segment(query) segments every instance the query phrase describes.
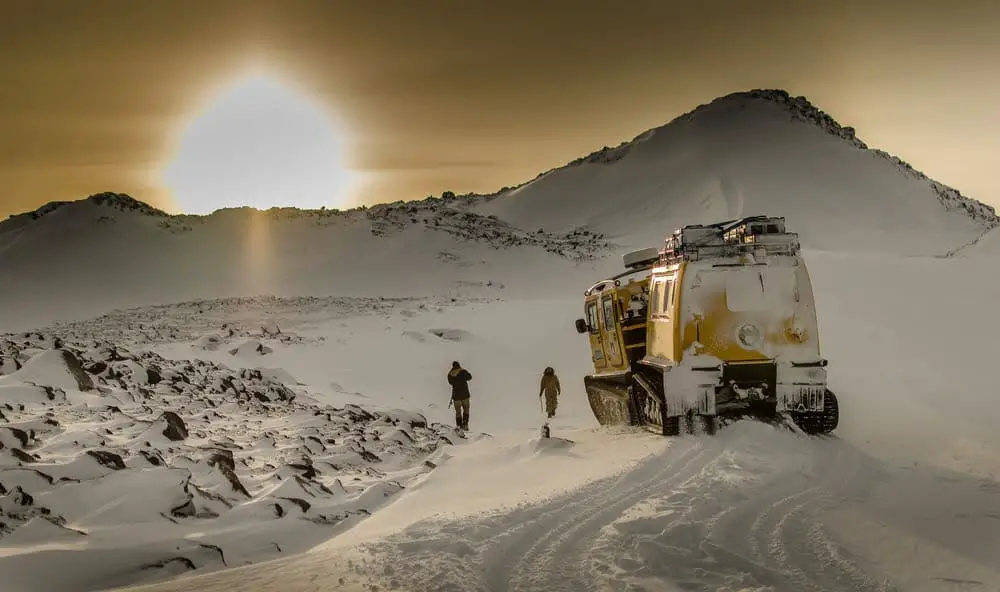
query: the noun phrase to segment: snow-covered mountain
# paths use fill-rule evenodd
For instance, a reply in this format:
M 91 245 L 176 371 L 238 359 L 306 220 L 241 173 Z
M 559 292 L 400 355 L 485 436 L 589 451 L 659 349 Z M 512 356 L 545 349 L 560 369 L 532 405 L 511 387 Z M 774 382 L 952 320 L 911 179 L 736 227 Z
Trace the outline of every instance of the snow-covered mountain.
M 522 230 L 493 217 L 467 211 L 474 199 L 428 199 L 418 202 L 387 204 L 347 211 L 274 209 L 263 212 L 247 208 L 220 210 L 208 216 L 170 216 L 122 194 L 98 194 L 81 201 L 52 204 L 0 224 L 0 330 L 27 329 L 55 320 L 92 316 L 114 308 L 206 298 L 267 294 L 290 296 L 309 295 L 408 296 L 481 286 L 494 293 L 510 279 L 528 269 L 562 263 L 572 266 L 607 256 L 608 242 L 591 230 L 575 229 L 557 234 Z
M 971 241 L 999 222 L 994 209 L 928 177 L 901 160 L 862 142 L 851 127 L 844 127 L 802 97 L 793 97 L 781 90 L 759 90 L 723 96 L 614 148 L 605 148 L 545 174 L 476 210 L 496 215 L 516 225 L 544 228 L 555 231 L 580 226 L 596 227 L 614 239 L 633 244 L 655 241 L 675 226 L 759 214 L 784 215 L 808 248 L 926 255 L 942 253 Z
M 541 175 L 524 185 L 489 195 L 446 196 L 346 210 L 224 209 L 207 216 L 170 216 L 124 194 L 102 193 L 77 202 L 55 202 L 0 223 L 0 311 L 0 328 L 26 328 L 60 317 L 89 316 L 115 307 L 251 294 L 300 295 L 406 295 L 439 293 L 447 286 L 491 285 L 543 295 L 563 289 L 565 282 L 537 273 L 530 286 L 519 285 L 527 266 L 580 268 L 584 277 L 616 269 L 622 250 L 657 244 L 678 225 L 764 213 L 785 216 L 807 248 L 915 255 L 941 255 L 961 249 L 1000 222 L 993 209 L 925 176 L 888 154 L 867 148 L 848 127 L 842 127 L 803 98 L 793 98 L 783 91 L 753 91 L 724 96 L 614 149 L 608 148 Z
M 994 271 L 1000 236 L 994 212 L 865 145 L 806 102 L 772 90 L 726 96 L 617 148 L 603 150 L 513 189 L 486 196 L 451 196 L 346 211 L 224 209 L 209 216 L 170 216 L 125 195 L 109 193 L 47 206 L 0 223 L 0 576 L 4 592 L 93 592 L 115 586 L 160 582 L 156 592 L 208 591 L 601 589 L 810 590 L 849 591 L 999 589 L 1000 424 L 992 375 L 1000 284 Z M 620 268 L 622 250 L 657 243 L 676 225 L 753 213 L 785 215 L 806 246 L 829 382 L 842 404 L 836 437 L 809 439 L 754 423 L 731 425 L 714 437 L 659 438 L 626 428 L 597 429 L 581 384 L 592 365 L 586 341 L 572 327 L 582 310 L 582 290 L 601 274 Z M 454 431 L 445 372 L 458 359 L 473 374 L 472 432 Z M 538 375 L 545 366 L 555 367 L 564 388 L 549 439 L 539 439 Z

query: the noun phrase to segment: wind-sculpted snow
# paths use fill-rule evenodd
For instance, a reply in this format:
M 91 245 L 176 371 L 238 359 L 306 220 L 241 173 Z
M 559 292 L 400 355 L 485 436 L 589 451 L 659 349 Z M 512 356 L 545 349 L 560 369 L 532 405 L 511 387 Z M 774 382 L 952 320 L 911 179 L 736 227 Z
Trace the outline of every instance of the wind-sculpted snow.
M 31 333 L 0 337 L 0 355 L 14 371 L 0 376 L 0 556 L 33 551 L 22 572 L 48 554 L 70 549 L 92 558 L 75 568 L 73 578 L 51 584 L 62 590 L 88 590 L 161 578 L 187 571 L 235 566 L 305 549 L 365 518 L 403 489 L 403 481 L 435 466 L 432 460 L 442 446 L 466 441 L 451 428 L 429 422 L 421 413 L 326 405 L 278 379 L 274 373 L 253 369 L 234 370 L 202 360 L 172 361 L 147 351 L 131 351 L 107 341 L 75 343 L 50 335 Z M 56 550 L 32 547 L 56 545 Z

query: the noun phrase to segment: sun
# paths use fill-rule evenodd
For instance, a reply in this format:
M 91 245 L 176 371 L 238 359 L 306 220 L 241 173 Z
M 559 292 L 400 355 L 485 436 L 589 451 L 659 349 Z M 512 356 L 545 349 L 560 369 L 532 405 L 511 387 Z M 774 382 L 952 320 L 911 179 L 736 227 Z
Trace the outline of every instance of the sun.
M 344 133 L 325 109 L 271 76 L 253 75 L 233 84 L 214 97 L 211 104 L 186 125 L 180 135 L 173 160 L 163 170 L 163 180 L 171 192 L 178 208 L 187 214 L 207 214 L 221 208 L 248 206 L 263 210 L 273 207 L 296 207 L 304 209 L 341 208 L 349 204 L 352 175 L 344 164 L 343 153 Z

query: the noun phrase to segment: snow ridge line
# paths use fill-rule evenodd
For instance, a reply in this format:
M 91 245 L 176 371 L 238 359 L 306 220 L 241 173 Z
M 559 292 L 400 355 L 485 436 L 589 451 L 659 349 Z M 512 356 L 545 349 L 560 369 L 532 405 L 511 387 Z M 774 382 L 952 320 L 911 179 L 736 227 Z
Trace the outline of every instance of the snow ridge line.
M 935 256 L 944 259 L 953 258 L 966 250 L 978 245 L 981 241 L 984 238 L 991 232 L 999 228 L 1000 228 L 1000 225 L 992 226 L 983 231 L 978 237 L 943 254 Z

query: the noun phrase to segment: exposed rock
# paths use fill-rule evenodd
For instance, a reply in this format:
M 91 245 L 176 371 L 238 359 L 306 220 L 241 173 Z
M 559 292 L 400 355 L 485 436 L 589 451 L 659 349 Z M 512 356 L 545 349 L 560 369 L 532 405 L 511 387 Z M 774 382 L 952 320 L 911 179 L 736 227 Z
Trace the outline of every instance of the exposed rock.
M 163 435 L 170 440 L 175 441 L 182 441 L 188 437 L 188 432 L 185 424 L 178 414 L 172 411 L 164 411 L 161 417 L 167 425 L 163 431 Z
M 11 448 L 11 455 L 16 459 L 21 462 L 28 463 L 32 463 L 37 462 L 37 459 L 22 450 L 18 448 Z
M 79 537 L 95 522 L 111 525 L 117 514 L 157 530 L 157 520 L 170 527 L 161 529 L 171 552 L 155 559 L 166 559 L 170 569 L 180 566 L 171 560 L 176 539 L 178 554 L 194 557 L 178 533 L 206 531 L 248 521 L 247 536 L 266 536 L 274 518 L 303 520 L 324 526 L 342 524 L 343 516 L 360 516 L 397 489 L 379 487 L 383 482 L 407 474 L 441 446 L 449 428 L 429 422 L 418 413 L 400 410 L 369 410 L 356 405 L 337 407 L 323 404 L 285 384 L 295 378 L 265 369 L 233 369 L 203 360 L 170 360 L 145 349 L 132 351 L 91 337 L 83 344 L 61 337 L 61 348 L 85 363 L 94 388 L 85 405 L 54 405 L 52 399 L 65 400 L 63 386 L 32 386 L 14 380 L 3 386 L 2 421 L 14 424 L 0 427 L 0 503 L 0 543 L 32 540 L 32 545 Z M 14 338 L 0 334 L 0 353 L 34 359 L 56 341 L 51 336 L 34 333 Z M 370 299 L 374 310 L 391 310 L 397 300 Z M 60 353 L 56 364 L 44 364 L 45 376 L 66 366 Z M 302 542 L 310 545 L 324 535 L 318 531 Z M 279 552 L 290 552 L 293 543 L 282 541 Z M 201 556 L 192 563 L 197 570 L 206 566 Z M 79 525 L 83 532 L 64 528 L 65 524 Z M 233 335 L 246 335 L 234 324 Z
M 98 361 L 91 364 L 86 367 L 86 371 L 90 374 L 96 375 L 101 374 L 107 370 L 108 366 L 106 362 L 102 361 Z
M 96 459 L 101 465 L 117 470 L 121 470 L 127 468 L 122 458 L 117 454 L 111 452 L 100 450 L 87 450 L 86 454 Z

